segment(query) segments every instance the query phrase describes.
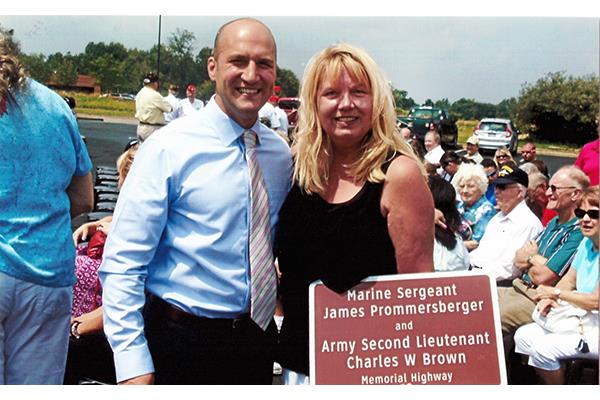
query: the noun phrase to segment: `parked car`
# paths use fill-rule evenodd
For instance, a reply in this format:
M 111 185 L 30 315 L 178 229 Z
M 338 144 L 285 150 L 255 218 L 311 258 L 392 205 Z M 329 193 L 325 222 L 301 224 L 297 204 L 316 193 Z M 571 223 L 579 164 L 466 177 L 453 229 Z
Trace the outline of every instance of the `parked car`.
M 285 112 L 288 118 L 289 126 L 290 129 L 295 128 L 297 123 L 298 115 L 298 109 L 300 105 L 300 99 L 296 97 L 281 97 L 278 102 L 278 106 Z
M 479 148 L 482 149 L 495 150 L 502 147 L 508 148 L 513 154 L 517 152 L 519 130 L 514 127 L 510 119 L 492 118 L 483 118 L 474 129 L 473 133 L 479 140 Z
M 398 127 L 407 126 L 418 139 L 423 142 L 426 134 L 429 130 L 434 129 L 440 134 L 442 144 L 446 147 L 456 148 L 458 137 L 458 128 L 456 124 L 456 120 L 450 116 L 446 110 L 429 106 L 420 106 L 412 108 L 408 116 L 398 118 Z
M 134 101 L 135 100 L 135 96 L 134 94 L 124 93 L 111 93 L 110 96 L 112 98 L 122 100 Z

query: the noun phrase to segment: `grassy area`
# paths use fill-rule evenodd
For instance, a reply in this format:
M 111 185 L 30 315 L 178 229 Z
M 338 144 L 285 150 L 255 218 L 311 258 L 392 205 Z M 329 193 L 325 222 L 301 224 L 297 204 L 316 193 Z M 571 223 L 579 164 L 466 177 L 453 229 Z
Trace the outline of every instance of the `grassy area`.
M 76 101 L 76 112 L 81 114 L 101 116 L 126 117 L 133 117 L 135 113 L 135 102 L 126 100 L 114 99 L 106 97 L 101 97 L 97 95 L 88 95 L 79 93 L 65 92 L 60 92 L 60 94 L 74 97 Z

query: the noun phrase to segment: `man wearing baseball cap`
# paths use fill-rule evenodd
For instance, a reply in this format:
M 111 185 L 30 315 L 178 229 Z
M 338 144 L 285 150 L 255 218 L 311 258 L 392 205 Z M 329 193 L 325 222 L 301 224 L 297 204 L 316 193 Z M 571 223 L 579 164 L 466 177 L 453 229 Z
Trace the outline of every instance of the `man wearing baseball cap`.
M 475 136 L 470 136 L 466 143 L 466 153 L 465 158 L 470 159 L 474 161 L 479 165 L 483 159 L 482 155 L 479 152 L 479 139 Z
M 159 81 L 158 77 L 155 73 L 151 72 L 144 77 L 143 82 L 144 86 L 137 94 L 135 98 L 136 108 L 135 118 L 139 121 L 137 132 L 138 141 L 142 142 L 148 138 L 154 131 L 165 125 L 165 121 L 163 113 L 172 111 L 172 106 L 158 93 Z
M 198 111 L 204 107 L 202 100 L 196 99 L 197 88 L 195 84 L 191 83 L 186 86 L 186 98 L 182 99 L 178 104 L 176 112 L 176 118 L 183 117 L 189 115 Z
M 481 269 L 486 273 L 496 279 L 498 286 L 512 286 L 512 280 L 520 275 L 520 271 L 513 263 L 515 254 L 524 244 L 533 239 L 542 231 L 543 227 L 539 220 L 527 206 L 524 200 L 528 184 L 528 175 L 512 163 L 501 166 L 495 185 L 495 194 L 499 211 L 490 221 L 477 249 L 470 254 L 472 268 Z

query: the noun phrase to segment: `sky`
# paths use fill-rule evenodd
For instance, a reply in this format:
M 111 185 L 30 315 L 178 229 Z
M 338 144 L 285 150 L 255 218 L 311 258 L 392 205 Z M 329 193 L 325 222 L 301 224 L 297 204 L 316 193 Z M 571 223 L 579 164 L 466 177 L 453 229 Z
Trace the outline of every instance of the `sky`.
M 120 42 L 128 48 L 150 49 L 158 40 L 158 14 L 162 12 L 161 25 L 161 42 L 166 43 L 170 35 L 178 29 L 192 31 L 196 37 L 195 50 L 212 46 L 215 32 L 223 23 L 239 15 L 255 15 L 270 27 L 278 43 L 278 62 L 280 67 L 292 70 L 300 80 L 309 58 L 328 45 L 339 42 L 346 42 L 362 47 L 375 59 L 395 88 L 407 91 L 419 104 L 429 98 L 435 100 L 446 98 L 452 102 L 464 98 L 495 104 L 506 98 L 517 97 L 524 83 L 533 83 L 548 73 L 562 71 L 572 76 L 599 75 L 599 39 L 600 13 L 597 6 L 589 6 L 574 13 L 552 8 L 527 10 L 518 8 L 511 13 L 495 10 L 468 15 L 465 11 L 441 8 L 435 13 L 437 1 L 427 1 L 428 13 L 435 16 L 421 16 L 419 10 L 408 12 L 391 11 L 384 16 L 383 8 L 376 8 L 378 14 L 361 2 L 363 8 L 352 14 L 346 9 L 327 9 L 316 7 L 297 10 L 291 9 L 255 7 L 248 10 L 243 7 L 213 10 L 196 7 L 192 12 L 183 12 L 175 8 L 168 10 L 157 8 L 149 11 L 125 10 L 122 15 L 99 15 L 111 13 L 99 8 L 96 16 L 87 10 L 67 7 L 58 9 L 59 15 L 28 15 L 28 10 L 0 16 L 0 25 L 13 29 L 25 53 L 81 53 L 89 42 Z M 379 4 L 379 0 L 370 0 L 369 4 Z M 44 12 L 45 8 L 33 8 L 38 12 Z M 176 16 L 190 13 L 195 16 Z M 571 0 L 574 6 L 580 1 Z

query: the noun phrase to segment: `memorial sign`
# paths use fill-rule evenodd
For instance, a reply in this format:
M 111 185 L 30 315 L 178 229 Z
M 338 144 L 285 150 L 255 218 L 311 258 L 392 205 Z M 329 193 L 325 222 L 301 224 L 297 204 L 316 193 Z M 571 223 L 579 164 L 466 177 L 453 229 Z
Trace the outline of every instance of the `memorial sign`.
M 506 380 L 496 287 L 495 282 L 485 274 L 469 272 L 393 275 L 368 278 L 343 294 L 334 293 L 319 282 L 313 283 L 310 289 L 310 379 L 313 384 L 504 384 Z

